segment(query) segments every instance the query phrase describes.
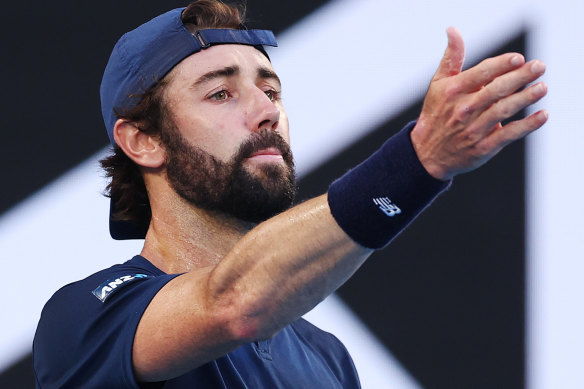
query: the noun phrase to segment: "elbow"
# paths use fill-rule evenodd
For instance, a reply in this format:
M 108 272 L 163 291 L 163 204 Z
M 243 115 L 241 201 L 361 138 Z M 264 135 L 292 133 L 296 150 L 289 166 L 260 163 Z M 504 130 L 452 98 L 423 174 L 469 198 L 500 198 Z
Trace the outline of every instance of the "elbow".
M 258 310 L 243 307 L 232 309 L 229 315 L 229 319 L 224 321 L 231 338 L 238 343 L 243 344 L 261 340 L 269 339 L 282 328 L 273 320 L 273 316 L 269 314 L 267 309 Z
M 230 324 L 230 332 L 233 338 L 239 343 L 243 344 L 252 342 L 261 339 L 262 330 L 260 325 L 249 320 L 235 319 Z
M 232 284 L 218 283 L 212 278 L 208 289 L 207 300 L 207 307 L 214 317 L 216 322 L 226 333 L 231 340 L 239 344 L 243 344 L 270 338 L 283 327 L 275 318 L 279 316 L 279 310 L 274 298 L 263 293 L 259 293 L 252 288 L 237 286 Z
M 232 335 L 236 337 L 237 340 L 243 343 L 248 343 L 256 341 L 268 339 L 274 336 L 281 328 L 280 326 L 275 326 L 268 318 L 262 317 L 240 317 L 232 322 L 231 331 Z

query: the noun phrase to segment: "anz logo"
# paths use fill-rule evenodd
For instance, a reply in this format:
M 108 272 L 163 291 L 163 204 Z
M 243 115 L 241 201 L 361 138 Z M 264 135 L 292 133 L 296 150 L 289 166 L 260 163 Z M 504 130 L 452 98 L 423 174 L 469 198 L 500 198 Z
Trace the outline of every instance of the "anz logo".
M 143 274 L 136 274 L 132 275 L 127 275 L 119 277 L 115 279 L 111 279 L 101 284 L 95 289 L 92 292 L 97 298 L 103 302 L 116 291 L 122 287 L 135 281 L 148 278 L 150 276 Z

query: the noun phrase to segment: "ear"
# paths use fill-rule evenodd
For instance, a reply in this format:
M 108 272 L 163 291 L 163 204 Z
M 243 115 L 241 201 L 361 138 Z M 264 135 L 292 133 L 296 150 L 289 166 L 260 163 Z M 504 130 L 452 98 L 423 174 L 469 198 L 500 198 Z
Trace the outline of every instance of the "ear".
M 160 143 L 160 141 L 154 137 L 145 133 L 138 128 L 136 123 L 127 121 L 119 118 L 114 125 L 113 133 L 116 144 L 123 150 L 125 154 L 137 164 L 144 167 L 153 168 L 158 168 L 162 166 L 165 160 L 165 150 Z

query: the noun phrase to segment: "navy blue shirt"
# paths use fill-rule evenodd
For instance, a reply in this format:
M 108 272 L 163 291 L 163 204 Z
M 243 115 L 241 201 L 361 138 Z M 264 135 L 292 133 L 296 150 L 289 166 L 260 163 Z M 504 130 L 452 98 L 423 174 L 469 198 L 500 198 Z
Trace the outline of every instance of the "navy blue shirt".
M 151 387 L 136 383 L 132 365 L 132 345 L 138 322 L 151 300 L 162 287 L 176 276 L 165 274 L 140 255 L 127 262 L 96 273 L 83 280 L 67 285 L 56 292 L 43 309 L 33 344 L 33 361 L 37 388 L 130 388 Z M 171 380 L 152 386 L 166 388 L 249 388 L 258 389 L 295 388 L 360 388 L 358 377 L 352 361 L 346 349 L 336 337 L 317 328 L 303 319 L 299 319 L 278 332 L 272 339 L 243 345 L 226 355 Z

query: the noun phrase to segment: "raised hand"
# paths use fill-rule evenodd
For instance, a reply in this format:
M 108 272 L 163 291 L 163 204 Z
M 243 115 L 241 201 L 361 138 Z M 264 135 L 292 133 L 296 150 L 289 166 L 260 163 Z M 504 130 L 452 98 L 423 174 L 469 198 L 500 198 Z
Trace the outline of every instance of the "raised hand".
M 541 99 L 547 92 L 547 85 L 542 82 L 520 89 L 538 79 L 545 71 L 545 64 L 537 59 L 526 63 L 522 55 L 517 53 L 509 53 L 484 60 L 479 64 L 463 72 L 461 71 L 464 58 L 464 43 L 460 34 L 456 29 L 451 27 L 447 30 L 448 38 L 448 46 L 440 64 L 430 84 L 418 122 L 410 135 L 419 159 L 428 172 L 437 179 L 447 180 L 458 174 L 475 169 L 485 163 L 508 144 L 523 137 L 542 126 L 547 120 L 548 115 L 546 111 L 539 111 L 527 117 L 502 126 L 501 122 Z

